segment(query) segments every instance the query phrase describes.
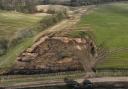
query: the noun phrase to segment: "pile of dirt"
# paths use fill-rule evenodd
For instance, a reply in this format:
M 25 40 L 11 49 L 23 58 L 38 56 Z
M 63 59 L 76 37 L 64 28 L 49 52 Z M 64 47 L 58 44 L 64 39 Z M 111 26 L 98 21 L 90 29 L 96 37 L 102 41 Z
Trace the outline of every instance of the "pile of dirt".
M 17 61 L 16 64 L 13 69 L 10 73 L 16 74 L 18 73 L 23 74 L 27 74 L 44 73 L 50 73 L 61 72 L 70 71 L 83 70 L 84 68 L 81 62 L 83 62 L 89 65 L 89 61 L 83 61 L 85 58 L 85 60 L 89 60 L 88 56 L 87 54 L 89 54 L 89 56 L 93 56 L 91 53 L 93 47 L 91 47 L 92 45 L 92 41 L 91 41 L 86 38 L 77 38 L 59 37 L 50 37 L 44 36 L 46 37 L 43 37 L 30 48 L 27 49 L 17 57 Z

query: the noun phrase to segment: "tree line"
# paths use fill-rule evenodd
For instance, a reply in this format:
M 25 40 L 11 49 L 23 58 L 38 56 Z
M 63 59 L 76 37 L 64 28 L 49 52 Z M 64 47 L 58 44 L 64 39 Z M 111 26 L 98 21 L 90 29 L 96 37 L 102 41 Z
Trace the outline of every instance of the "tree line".
M 13 10 L 21 12 L 26 12 L 26 13 L 30 12 L 34 12 L 35 10 L 35 5 L 39 4 L 41 0 L 0 0 L 0 9 L 5 10 Z
M 92 5 L 101 4 L 105 3 L 112 2 L 124 1 L 128 1 L 128 0 L 70 0 L 70 5 L 73 6 L 87 5 Z
M 128 0 L 0 0 L 0 9 L 5 10 L 13 10 L 21 12 L 25 12 L 29 13 L 27 12 L 31 13 L 36 11 L 35 8 L 36 5 L 49 4 L 60 4 L 74 6 L 87 5 L 96 4 L 100 4 L 108 2 L 124 1 L 128 1 Z
M 110 2 L 124 1 L 128 1 L 128 0 L 42 0 L 43 2 L 43 4 L 60 4 L 74 6 L 87 5 L 97 4 L 100 4 Z

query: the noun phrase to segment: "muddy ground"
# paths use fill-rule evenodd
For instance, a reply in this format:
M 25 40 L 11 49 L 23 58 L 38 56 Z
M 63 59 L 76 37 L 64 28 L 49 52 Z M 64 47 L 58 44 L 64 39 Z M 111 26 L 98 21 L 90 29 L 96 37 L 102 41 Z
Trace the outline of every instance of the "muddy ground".
M 38 74 L 38 72 L 41 73 L 49 73 L 62 72 L 69 71 L 84 70 L 84 68 L 81 62 L 86 62 L 86 64 L 94 60 L 89 58 L 92 56 L 94 56 L 92 53 L 93 47 L 95 46 L 92 46 L 92 41 L 86 38 L 78 38 L 60 37 L 46 37 L 48 36 L 41 38 L 41 41 L 40 41 L 35 44 L 30 48 L 27 49 L 17 57 L 17 61 L 15 66 L 11 71 L 10 73 L 15 74 Z M 90 67 L 90 65 L 85 65 L 86 68 Z M 85 60 L 87 61 L 84 61 Z

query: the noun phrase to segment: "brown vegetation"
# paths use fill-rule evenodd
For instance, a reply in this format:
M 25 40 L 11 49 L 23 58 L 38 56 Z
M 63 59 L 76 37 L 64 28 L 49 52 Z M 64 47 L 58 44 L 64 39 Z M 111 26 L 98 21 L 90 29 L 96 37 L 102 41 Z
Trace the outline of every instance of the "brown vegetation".
M 91 41 L 87 40 L 89 39 L 76 38 L 58 37 L 53 37 L 51 38 L 46 36 L 46 37 L 41 38 L 41 40 L 37 42 L 30 48 L 29 48 L 19 55 L 19 57 L 17 57 L 17 62 L 16 64 L 10 73 L 17 73 L 28 74 L 40 72 L 41 73 L 47 73 L 63 71 L 68 71 L 83 70 L 83 67 L 80 62 L 85 60 L 85 62 L 89 63 L 90 59 L 83 58 L 81 58 L 86 56 L 85 50 L 87 52 L 90 52 L 90 56 L 94 56 L 91 53 L 91 48 L 90 43 Z M 88 68 L 90 66 L 89 64 L 84 67 Z M 89 45 L 90 47 L 88 47 Z

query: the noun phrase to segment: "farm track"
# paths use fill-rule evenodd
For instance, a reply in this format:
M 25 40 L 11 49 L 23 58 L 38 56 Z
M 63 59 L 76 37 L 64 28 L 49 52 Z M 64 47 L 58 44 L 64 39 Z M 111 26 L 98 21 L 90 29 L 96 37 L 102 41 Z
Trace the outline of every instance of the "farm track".
M 51 34 L 49 33 L 55 34 L 55 33 L 63 31 L 68 30 L 74 26 L 76 26 L 74 25 L 78 23 L 76 22 L 79 22 L 82 15 L 87 14 L 88 14 L 88 10 L 89 11 L 96 6 L 87 6 L 85 7 L 79 7 L 75 9 L 77 10 L 72 11 L 74 12 L 70 14 L 71 18 L 70 19 L 66 19 L 57 24 L 56 25 L 49 28 L 43 31 L 35 37 L 34 41 L 36 41 L 36 42 L 40 40 L 41 40 L 41 38 L 45 36 Z
M 19 87 L 24 86 L 22 87 L 29 86 L 38 85 L 42 86 L 41 85 L 45 86 L 46 83 L 46 85 L 48 84 L 52 84 L 53 82 L 55 83 L 59 83 L 63 82 L 64 84 L 64 79 L 65 77 L 74 79 L 78 78 L 82 78 L 84 75 L 84 70 L 83 72 L 81 71 L 76 71 L 74 72 L 68 72 L 70 73 L 63 72 L 59 73 L 47 74 L 34 75 L 30 75 L 18 76 L 19 77 L 15 76 L 5 76 L 1 77 L 1 82 L 0 86 L 3 87 L 10 87 L 8 88 L 12 87 L 11 88 L 15 87 Z
M 44 38 L 43 37 L 52 33 L 53 34 L 57 32 L 65 31 L 65 29 L 68 30 L 67 28 L 72 28 L 76 23 L 77 25 L 77 21 L 78 23 L 80 19 L 83 14 L 84 14 L 89 10 L 91 10 L 89 9 L 95 6 L 87 6 L 89 7 L 85 7 L 77 8 L 74 12 L 73 14 L 72 12 L 72 19 L 68 19 L 64 20 L 61 22 L 57 24 L 56 25 L 49 28 L 43 31 L 38 35 L 36 36 L 34 40 L 35 42 L 36 43 L 32 45 L 38 44 L 38 41 L 39 43 L 42 39 L 40 38 Z M 26 78 L 28 77 L 22 77 L 24 76 L 20 77 L 14 76 L 11 78 L 11 76 L 4 76 L 6 77 L 1 77 L 1 83 L 3 80 L 3 85 L 5 84 L 6 86 L 6 82 L 10 84 L 10 85 L 9 89 L 11 86 L 24 86 L 24 83 L 22 83 L 22 79 L 28 79 Z M 64 77 L 62 73 L 58 74 L 60 73 L 58 73 L 56 78 L 62 75 L 61 79 L 62 78 L 63 81 Z M 43 81 L 42 80 L 44 81 L 44 79 L 41 79 L 40 76 L 36 75 L 39 76 L 35 78 L 37 78 L 37 82 L 39 78 L 39 81 Z M 28 83 L 30 82 L 25 82 L 26 86 L 27 84 L 30 85 L 34 85 L 32 84 L 36 81 Z M 32 81 L 33 76 L 29 77 L 31 78 L 28 78 L 30 81 Z M 20 83 L 15 82 L 19 79 L 21 79 Z M 82 74 L 80 73 L 82 72 L 78 72 L 78 75 Z M 48 80 L 49 75 L 48 77 L 46 74 L 47 80 Z M 77 73 L 74 75 L 76 75 L 75 78 L 77 77 Z M 55 77 L 54 80 L 56 80 Z M 14 85 L 11 84 L 14 83 Z M 51 76 L 54 77 L 56 76 Z M 2 87 L 2 82 L 1 85 Z M 70 75 L 69 77 L 71 77 Z M 76 12 L 78 13 L 75 13 Z M 51 79 L 50 80 L 51 82 Z

